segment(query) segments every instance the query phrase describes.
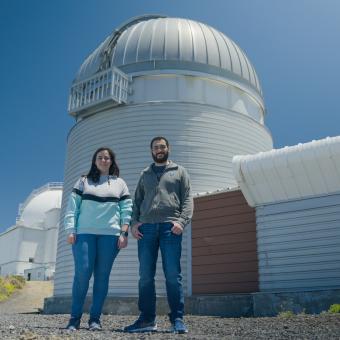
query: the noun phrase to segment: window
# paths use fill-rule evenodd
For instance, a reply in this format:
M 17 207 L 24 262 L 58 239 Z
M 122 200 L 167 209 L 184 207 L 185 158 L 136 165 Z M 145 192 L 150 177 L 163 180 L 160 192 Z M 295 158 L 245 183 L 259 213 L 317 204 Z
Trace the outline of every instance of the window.
M 30 257 L 29 260 L 30 263 L 33 263 L 34 262 L 34 258 Z

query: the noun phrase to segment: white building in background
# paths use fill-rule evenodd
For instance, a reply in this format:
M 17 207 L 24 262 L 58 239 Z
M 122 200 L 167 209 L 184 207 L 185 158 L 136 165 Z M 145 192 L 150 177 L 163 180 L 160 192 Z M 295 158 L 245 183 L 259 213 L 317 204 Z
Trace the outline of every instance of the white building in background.
M 19 205 L 19 215 L 17 219 L 16 224 L 0 234 L 0 275 L 3 276 L 12 274 L 25 276 L 26 279 L 35 280 L 45 280 L 53 278 L 55 269 L 57 243 L 62 193 L 62 183 L 48 183 L 32 192 L 23 204 Z
M 77 120 L 68 137 L 61 221 L 65 211 L 68 197 L 74 184 L 80 175 L 88 172 L 93 153 L 99 146 L 110 146 L 116 153 L 122 176 L 133 194 L 140 172 L 151 162 L 149 143 L 154 136 L 162 135 L 168 138 L 171 145 L 171 159 L 186 167 L 190 175 L 194 194 L 238 185 L 232 173 L 232 156 L 243 154 L 251 154 L 272 149 L 272 137 L 264 123 L 265 109 L 261 88 L 255 69 L 241 48 L 224 34 L 205 24 L 186 19 L 148 15 L 132 19 L 116 29 L 91 53 L 81 66 L 72 84 L 68 111 Z M 110 279 L 109 295 L 136 296 L 138 291 L 137 242 L 130 237 L 128 248 L 123 250 L 114 264 Z M 61 227 L 59 235 L 54 293 L 55 297 L 71 296 L 73 276 L 73 260 L 70 246 L 66 243 L 65 232 Z M 191 241 L 190 228 L 186 228 L 183 240 L 182 268 L 185 295 L 191 295 Z M 157 292 L 160 296 L 165 293 L 163 275 L 159 268 L 156 280 Z

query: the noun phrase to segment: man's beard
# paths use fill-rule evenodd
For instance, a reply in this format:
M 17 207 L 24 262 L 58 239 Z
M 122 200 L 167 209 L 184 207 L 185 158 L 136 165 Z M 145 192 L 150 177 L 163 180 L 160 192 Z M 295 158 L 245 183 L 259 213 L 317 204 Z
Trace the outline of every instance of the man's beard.
M 167 152 L 165 152 L 161 154 L 163 156 L 159 158 L 158 157 L 159 154 L 160 156 L 160 153 L 157 155 L 154 155 L 152 152 L 152 156 L 155 163 L 163 163 L 167 161 L 168 159 L 169 153 Z

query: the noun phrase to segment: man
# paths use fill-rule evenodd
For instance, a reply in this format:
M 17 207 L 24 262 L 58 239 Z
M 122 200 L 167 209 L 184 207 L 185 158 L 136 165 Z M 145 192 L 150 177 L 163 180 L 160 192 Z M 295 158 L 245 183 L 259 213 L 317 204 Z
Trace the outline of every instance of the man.
M 165 275 L 168 302 L 170 309 L 169 317 L 172 325 L 172 331 L 176 333 L 187 333 L 188 331 L 183 321 L 184 309 L 184 300 L 180 262 L 182 234 L 185 226 L 190 222 L 193 211 L 193 200 L 191 194 L 190 181 L 187 171 L 181 166 L 176 164 L 168 159 L 170 149 L 168 141 L 165 137 L 154 137 L 150 144 L 152 157 L 155 162 L 142 171 L 135 193 L 131 229 L 131 233 L 138 241 L 138 255 L 140 266 L 139 272 L 140 276 L 139 283 L 139 299 L 138 304 L 140 312 L 140 316 L 132 325 L 125 327 L 125 331 L 130 333 L 156 331 L 158 326 L 155 322 L 156 314 L 155 274 L 158 250 L 161 250 L 163 270 Z

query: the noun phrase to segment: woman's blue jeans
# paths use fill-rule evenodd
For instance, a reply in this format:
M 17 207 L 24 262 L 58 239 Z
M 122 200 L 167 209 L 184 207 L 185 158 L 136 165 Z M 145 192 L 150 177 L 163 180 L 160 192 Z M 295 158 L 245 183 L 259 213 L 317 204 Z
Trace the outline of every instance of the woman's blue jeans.
M 83 307 L 87 293 L 91 276 L 94 276 L 92 305 L 90 312 L 90 320 L 99 320 L 101 315 L 103 305 L 108 291 L 109 277 L 114 260 L 119 252 L 118 245 L 118 236 L 106 235 L 84 234 L 77 234 L 76 241 L 72 246 L 72 250 L 74 258 L 75 268 L 75 272 L 72 291 L 72 302 L 71 317 L 80 319 L 83 312 Z
M 138 242 L 138 254 L 140 266 L 139 273 L 140 277 L 139 282 L 139 309 L 141 313 L 140 318 L 145 321 L 150 322 L 154 321 L 156 316 L 156 307 L 155 276 L 158 253 L 159 248 L 161 251 L 163 271 L 166 279 L 166 287 L 168 303 L 170 308 L 170 312 L 169 316 L 171 323 L 177 318 L 183 318 L 184 310 L 184 298 L 182 284 L 181 265 L 180 267 L 181 249 L 182 235 L 176 235 L 171 232 L 172 223 L 161 223 L 153 224 L 145 223 L 138 228 L 144 236 Z

